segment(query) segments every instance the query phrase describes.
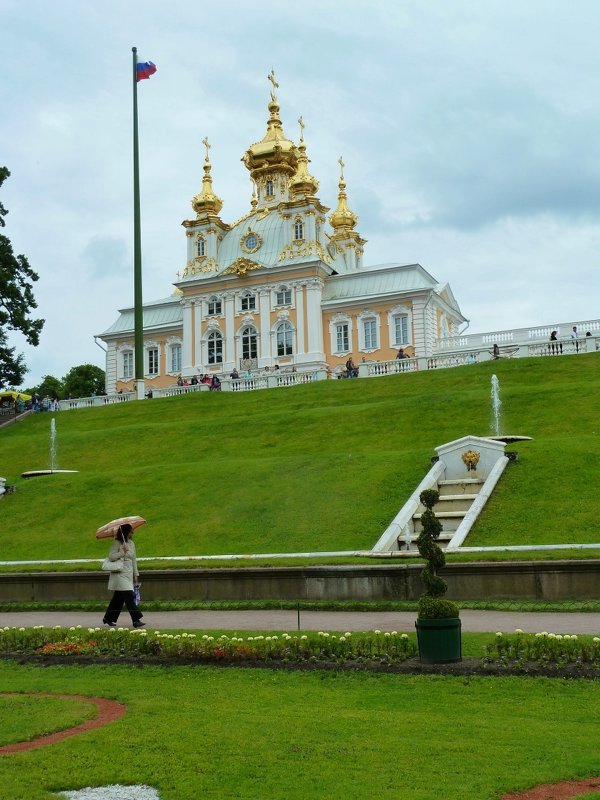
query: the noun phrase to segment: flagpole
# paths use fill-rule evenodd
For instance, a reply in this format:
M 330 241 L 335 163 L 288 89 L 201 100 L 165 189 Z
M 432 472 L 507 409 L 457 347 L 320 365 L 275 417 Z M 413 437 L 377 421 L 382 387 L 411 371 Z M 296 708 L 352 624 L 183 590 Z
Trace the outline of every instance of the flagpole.
M 135 363 L 135 379 L 137 399 L 144 399 L 145 395 L 144 386 L 144 347 L 143 324 L 142 275 L 141 244 L 141 229 L 139 167 L 138 120 L 137 95 L 137 48 L 132 46 L 133 62 L 133 166 L 134 188 L 134 341 Z

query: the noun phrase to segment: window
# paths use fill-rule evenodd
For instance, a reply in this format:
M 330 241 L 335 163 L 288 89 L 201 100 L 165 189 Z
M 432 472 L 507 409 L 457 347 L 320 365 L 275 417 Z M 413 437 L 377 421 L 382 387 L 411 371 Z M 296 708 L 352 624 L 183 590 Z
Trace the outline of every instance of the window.
M 249 293 L 247 293 L 241 296 L 241 311 L 248 311 L 255 310 L 256 306 L 256 300 L 255 296 Z
M 377 349 L 378 345 L 377 340 L 377 320 L 372 318 L 363 321 L 364 343 L 364 349 Z
M 409 343 L 408 330 L 408 316 L 405 314 L 394 316 L 394 345 L 404 345 Z
M 265 186 L 265 193 L 267 197 L 273 197 L 274 195 L 274 188 L 273 181 L 271 180 L 267 180 Z
M 201 257 L 205 256 L 206 244 L 205 240 L 202 236 L 198 236 L 197 241 L 197 257 Z
M 303 227 L 303 223 L 301 219 L 296 219 L 294 227 L 294 236 L 295 240 L 300 240 L 304 238 Z
M 149 348 L 147 351 L 147 362 L 148 366 L 147 375 L 159 375 L 159 353 L 158 348 Z
M 181 344 L 173 344 L 170 349 L 170 373 L 181 373 L 181 355 L 182 351 Z
M 276 295 L 276 305 L 279 306 L 291 305 L 292 300 L 291 297 L 291 289 L 287 287 L 283 286 L 277 290 Z
M 343 323 L 338 323 L 335 328 L 336 334 L 336 352 L 349 352 L 349 328 L 348 323 Z
M 222 363 L 223 359 L 223 340 L 221 334 L 215 331 L 208 335 L 208 363 L 211 365 Z
M 122 373 L 123 379 L 129 379 L 133 378 L 134 374 L 134 353 L 130 350 L 122 353 Z
M 208 306 L 208 315 L 220 315 L 222 312 L 222 303 L 220 299 L 215 296 L 209 297 Z
M 277 349 L 277 356 L 288 356 L 293 354 L 293 329 L 290 323 L 286 321 L 279 324 L 276 329 Z
M 249 326 L 242 331 L 242 359 L 253 359 L 257 358 L 257 333 L 255 327 Z

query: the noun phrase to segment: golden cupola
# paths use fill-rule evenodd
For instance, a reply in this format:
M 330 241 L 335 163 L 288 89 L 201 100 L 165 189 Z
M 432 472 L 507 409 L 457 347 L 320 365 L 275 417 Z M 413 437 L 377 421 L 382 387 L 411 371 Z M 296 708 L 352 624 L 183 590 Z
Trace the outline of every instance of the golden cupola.
M 271 97 L 268 107 L 270 115 L 267 124 L 267 130 L 263 139 L 248 148 L 242 159 L 245 165 L 250 172 L 252 179 L 260 186 L 266 176 L 270 174 L 282 174 L 292 177 L 296 171 L 298 159 L 298 152 L 295 144 L 285 136 L 279 113 L 280 109 L 275 92 L 279 85 L 272 70 L 268 78 L 272 82 Z
M 346 187 L 343 170 L 345 165 L 341 157 L 339 161 L 341 172 L 339 183 L 338 204 L 334 212 L 330 215 L 329 220 L 334 230 L 334 236 L 337 235 L 341 237 L 353 231 L 354 226 L 358 220 L 358 216 L 348 208 L 347 202 Z
M 306 154 L 306 146 L 303 133 L 305 125 L 301 116 L 298 121 L 300 126 L 300 142 L 298 146 L 298 161 L 296 173 L 290 183 L 290 189 L 292 196 L 296 197 L 301 195 L 308 196 L 314 196 L 318 190 L 319 186 L 319 182 L 309 173 L 308 168 L 310 161 Z
M 218 215 L 223 206 L 223 202 L 213 191 L 211 172 L 211 166 L 209 156 L 209 151 L 210 145 L 206 137 L 202 142 L 206 149 L 205 159 L 203 168 L 204 174 L 202 181 L 202 191 L 192 199 L 192 206 L 198 218 L 205 214 L 209 214 Z

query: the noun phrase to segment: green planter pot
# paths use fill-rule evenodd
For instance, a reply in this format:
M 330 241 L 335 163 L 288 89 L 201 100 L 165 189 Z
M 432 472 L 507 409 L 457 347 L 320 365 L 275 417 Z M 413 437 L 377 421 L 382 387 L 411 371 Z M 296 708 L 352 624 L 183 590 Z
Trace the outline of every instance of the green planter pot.
M 457 662 L 462 660 L 461 631 L 461 618 L 455 618 L 423 619 L 417 619 L 415 623 L 417 635 L 420 660 L 425 663 L 440 663 Z

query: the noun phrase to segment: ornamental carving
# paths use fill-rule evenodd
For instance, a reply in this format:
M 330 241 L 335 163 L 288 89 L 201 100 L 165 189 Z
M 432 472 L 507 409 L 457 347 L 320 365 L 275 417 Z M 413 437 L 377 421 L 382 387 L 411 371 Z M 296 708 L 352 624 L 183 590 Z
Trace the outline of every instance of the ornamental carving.
M 318 256 L 324 263 L 331 264 L 331 259 L 319 242 L 315 241 L 308 241 L 300 240 L 286 245 L 280 253 L 278 257 L 278 261 L 291 260 L 299 257 L 310 256 Z
M 240 257 L 229 266 L 223 273 L 225 275 L 230 274 L 234 274 L 240 277 L 246 277 L 248 272 L 260 269 L 262 265 L 249 259 L 242 257 Z
M 243 251 L 249 254 L 256 252 L 262 246 L 262 238 L 259 234 L 248 227 L 247 231 L 242 236 L 240 240 L 240 246 Z
M 185 278 L 198 275 L 203 273 L 218 272 L 218 264 L 214 258 L 199 257 L 187 263 L 184 269 L 181 277 Z

